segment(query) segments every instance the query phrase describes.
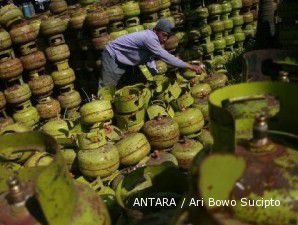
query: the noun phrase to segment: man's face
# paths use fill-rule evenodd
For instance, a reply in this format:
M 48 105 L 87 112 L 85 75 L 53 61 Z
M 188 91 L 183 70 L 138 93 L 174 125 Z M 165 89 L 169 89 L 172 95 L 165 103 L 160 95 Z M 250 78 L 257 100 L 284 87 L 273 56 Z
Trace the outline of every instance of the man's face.
M 161 44 L 163 44 L 167 41 L 170 36 L 171 35 L 166 32 L 159 30 L 157 30 L 156 33 L 158 37 Z

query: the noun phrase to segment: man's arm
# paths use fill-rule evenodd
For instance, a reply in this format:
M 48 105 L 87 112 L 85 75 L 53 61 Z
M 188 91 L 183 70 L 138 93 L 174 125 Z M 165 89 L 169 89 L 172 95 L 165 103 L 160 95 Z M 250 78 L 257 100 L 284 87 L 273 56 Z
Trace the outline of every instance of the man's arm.
M 156 74 L 158 73 L 158 70 L 157 69 L 155 60 L 152 60 L 146 63 L 146 64 L 149 69 L 151 73 Z
M 164 49 L 163 49 L 158 40 L 154 39 L 149 38 L 151 37 L 146 37 L 144 43 L 146 48 L 150 51 L 155 55 L 161 59 L 165 62 L 173 66 L 180 68 L 187 68 L 187 63 L 176 57 L 168 52 Z
M 155 55 L 157 56 L 165 62 L 175 67 L 182 68 L 187 68 L 196 72 L 199 73 L 201 72 L 201 67 L 199 66 L 190 64 L 185 62 L 171 54 L 167 51 L 164 49 L 163 49 L 158 40 L 154 39 L 152 39 L 149 37 L 145 37 L 145 47 Z

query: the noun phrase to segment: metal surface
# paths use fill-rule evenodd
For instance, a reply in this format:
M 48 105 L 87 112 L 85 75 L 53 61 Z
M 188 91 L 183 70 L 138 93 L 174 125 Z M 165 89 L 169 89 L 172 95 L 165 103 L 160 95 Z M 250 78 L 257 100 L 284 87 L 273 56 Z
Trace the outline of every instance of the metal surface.
M 252 126 L 254 121 L 254 117 L 246 118 L 238 118 L 235 120 L 230 112 L 225 109 L 222 104 L 224 100 L 246 96 L 271 94 L 278 99 L 281 106 L 279 111 L 269 123 L 270 130 L 278 130 L 290 133 L 297 134 L 298 132 L 298 127 L 294 124 L 298 124 L 298 120 L 296 116 L 298 112 L 297 104 L 295 99 L 288 96 L 298 96 L 297 86 L 293 84 L 274 82 L 256 82 L 254 83 L 247 83 L 229 86 L 213 92 L 209 98 L 209 114 L 211 123 L 210 126 L 211 132 L 214 138 L 214 150 L 229 149 L 234 149 L 238 138 L 237 131 L 241 130 L 245 130 L 248 132 L 252 132 Z
M 2 209 L 0 211 L 0 223 L 9 224 L 17 224 L 24 219 L 28 218 L 28 224 L 37 224 L 34 220 L 42 218 L 45 220 L 39 221 L 43 224 L 55 225 L 82 224 L 110 224 L 109 216 L 105 207 L 99 198 L 89 189 L 82 185 L 75 184 L 68 172 L 62 155 L 58 150 L 58 145 L 52 137 L 40 132 L 27 132 L 0 136 L 0 153 L 11 154 L 16 152 L 33 151 L 54 153 L 54 161 L 49 165 L 36 168 L 21 168 L 18 172 L 18 177 L 27 187 L 32 181 L 33 185 L 34 195 L 39 205 L 41 211 L 35 211 L 38 215 L 32 214 L 28 216 L 28 211 L 18 221 L 16 216 L 13 220 L 6 220 L 2 213 L 10 217 L 12 212 L 7 210 L 7 206 L 1 196 L 0 200 Z M 3 168 L 1 161 L 0 170 L 0 193 L 7 193 L 6 181 L 14 172 Z M 15 181 L 12 186 L 16 189 Z

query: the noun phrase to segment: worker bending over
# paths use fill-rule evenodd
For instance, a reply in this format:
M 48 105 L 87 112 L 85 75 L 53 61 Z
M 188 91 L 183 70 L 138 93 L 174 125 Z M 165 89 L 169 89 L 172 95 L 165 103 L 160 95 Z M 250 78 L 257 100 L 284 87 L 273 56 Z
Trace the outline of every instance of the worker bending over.
M 187 68 L 197 73 L 201 73 L 201 66 L 190 64 L 185 62 L 166 51 L 162 46 L 173 33 L 174 26 L 168 19 L 161 19 L 157 24 L 153 30 L 149 29 L 125 35 L 115 40 L 108 43 L 102 53 L 102 71 L 100 81 L 99 83 L 105 86 L 110 85 L 116 86 L 122 76 L 130 66 L 135 66 L 141 64 L 146 64 L 152 72 L 157 72 L 155 61 L 157 57 L 168 64 L 178 68 L 186 69 Z

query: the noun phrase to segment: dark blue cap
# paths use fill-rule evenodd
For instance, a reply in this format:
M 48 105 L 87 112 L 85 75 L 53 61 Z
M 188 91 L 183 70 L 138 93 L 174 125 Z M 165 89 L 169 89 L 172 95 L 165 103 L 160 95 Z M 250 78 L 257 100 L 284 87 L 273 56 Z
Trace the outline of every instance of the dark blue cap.
M 171 35 L 173 34 L 173 31 L 175 27 L 175 25 L 168 20 L 166 19 L 160 19 L 155 27 L 155 28 L 165 32 Z

